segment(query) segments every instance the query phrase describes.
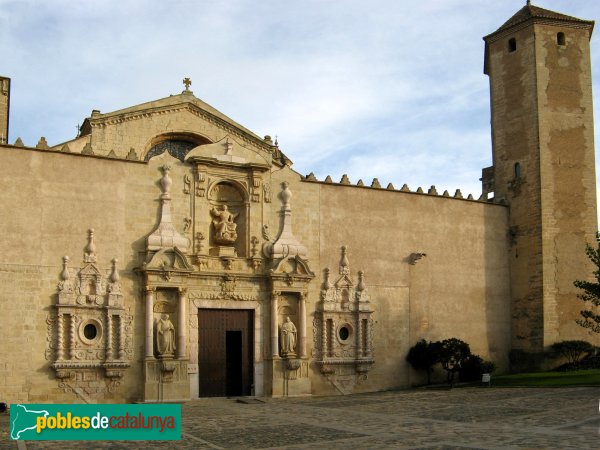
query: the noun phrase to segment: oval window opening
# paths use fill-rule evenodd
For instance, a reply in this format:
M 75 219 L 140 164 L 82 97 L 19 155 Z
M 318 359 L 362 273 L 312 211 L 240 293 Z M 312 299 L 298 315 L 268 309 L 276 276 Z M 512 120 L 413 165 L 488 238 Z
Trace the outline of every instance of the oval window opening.
M 341 340 L 347 340 L 349 336 L 349 331 L 347 327 L 341 327 L 339 331 L 339 336 Z
M 97 329 L 95 325 L 91 324 L 87 324 L 84 328 L 83 333 L 86 339 L 91 340 L 95 339 L 97 335 Z

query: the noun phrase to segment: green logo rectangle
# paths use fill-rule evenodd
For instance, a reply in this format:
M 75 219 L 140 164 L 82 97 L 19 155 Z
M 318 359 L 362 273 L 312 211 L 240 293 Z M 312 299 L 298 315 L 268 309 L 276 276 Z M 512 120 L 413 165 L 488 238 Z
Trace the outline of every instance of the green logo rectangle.
M 13 440 L 181 440 L 181 405 L 175 404 L 12 404 L 10 410 L 10 435 Z

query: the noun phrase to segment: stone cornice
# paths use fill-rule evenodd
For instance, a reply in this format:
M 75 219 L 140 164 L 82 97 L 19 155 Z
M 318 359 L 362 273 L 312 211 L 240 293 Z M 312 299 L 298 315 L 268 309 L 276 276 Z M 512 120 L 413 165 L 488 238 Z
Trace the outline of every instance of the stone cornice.
M 107 114 L 89 118 L 89 122 L 92 128 L 103 128 L 108 126 L 155 116 L 168 114 L 181 111 L 187 111 L 196 116 L 199 117 L 248 143 L 252 144 L 257 147 L 270 154 L 273 154 L 273 146 L 268 144 L 258 137 L 211 113 L 203 109 L 191 102 L 183 102 L 173 105 L 160 106 L 148 109 L 137 111 L 126 112 L 114 115 L 110 113 Z

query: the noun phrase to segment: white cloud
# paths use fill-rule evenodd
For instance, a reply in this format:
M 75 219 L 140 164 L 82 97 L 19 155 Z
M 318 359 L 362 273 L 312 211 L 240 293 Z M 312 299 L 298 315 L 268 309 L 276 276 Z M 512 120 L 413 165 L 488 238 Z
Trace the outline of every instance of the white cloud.
M 95 108 L 107 112 L 180 92 L 182 77 L 191 76 L 196 95 L 258 134 L 277 134 L 282 147 L 300 173 L 316 172 L 319 176 L 349 174 L 353 180 L 378 177 L 382 183 L 393 182 L 397 188 L 406 182 L 412 188 L 434 184 L 453 193 L 456 188 L 479 193 L 480 168 L 491 163 L 488 80 L 483 73 L 483 36 L 495 30 L 523 5 L 525 1 L 503 2 L 489 0 L 347 1 L 320 0 L 287 2 L 273 0 L 177 1 L 107 0 L 92 2 L 22 0 L 18 1 L 0 0 L 0 50 L 3 56 L 2 74 L 12 78 L 11 119 L 11 141 L 20 135 L 28 145 L 34 145 L 42 134 L 53 144 L 74 136 L 75 126 Z M 540 6 L 588 19 L 600 16 L 598 0 L 567 2 L 544 0 Z M 599 37 L 593 36 L 593 67 L 600 64 L 597 50 Z M 598 80 L 594 85 L 596 95 L 600 94 Z

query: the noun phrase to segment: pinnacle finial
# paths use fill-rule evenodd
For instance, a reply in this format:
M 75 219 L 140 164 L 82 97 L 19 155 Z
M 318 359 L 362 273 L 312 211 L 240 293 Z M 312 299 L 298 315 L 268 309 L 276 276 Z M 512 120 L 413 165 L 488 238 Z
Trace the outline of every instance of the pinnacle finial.
M 185 77 L 183 80 L 183 84 L 184 84 L 186 92 L 187 91 L 189 91 L 189 88 L 192 83 L 191 79 L 189 77 Z
M 63 270 L 61 273 L 61 280 L 65 281 L 69 279 L 70 277 L 69 271 L 68 268 L 69 257 L 68 256 L 64 256 L 63 259 Z
M 348 246 L 344 245 L 341 248 L 341 258 L 340 262 L 339 271 L 340 275 L 349 274 L 350 271 L 349 262 L 347 255 L 347 247 Z
M 95 254 L 96 248 L 94 242 L 94 229 L 90 228 L 88 231 L 88 243 L 84 249 L 84 263 L 94 263 L 97 261 L 96 252 Z
M 531 0 L 526 0 L 526 6 L 531 6 Z
M 120 279 L 116 266 L 117 266 L 118 260 L 119 259 L 115 258 L 111 260 L 112 264 L 112 270 L 109 278 L 112 283 L 117 283 Z

